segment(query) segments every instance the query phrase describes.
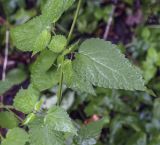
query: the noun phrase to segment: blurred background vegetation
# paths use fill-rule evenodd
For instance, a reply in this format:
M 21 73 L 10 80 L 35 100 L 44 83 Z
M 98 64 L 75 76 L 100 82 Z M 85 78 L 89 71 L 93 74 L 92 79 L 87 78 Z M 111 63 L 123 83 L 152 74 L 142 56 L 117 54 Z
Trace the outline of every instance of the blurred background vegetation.
M 83 0 L 83 5 L 81 9 L 72 40 L 74 42 L 80 39 L 84 39 L 92 37 L 100 37 L 118 45 L 122 52 L 136 65 L 141 68 L 148 89 L 148 93 L 142 92 L 135 92 L 116 90 L 112 90 L 100 88 L 96 88 L 97 96 L 93 96 L 83 93 L 78 92 L 76 93 L 71 90 L 66 89 L 65 86 L 63 91 L 64 99 L 62 104 L 70 113 L 71 117 L 83 124 L 87 124 L 107 115 L 111 122 L 103 129 L 97 145 L 160 145 L 160 64 L 160 0 Z M 2 79 L 4 65 L 6 53 L 8 58 L 5 81 L 0 81 L 0 94 L 4 96 L 3 102 L 8 105 L 12 104 L 14 96 L 21 87 L 26 88 L 29 83 L 29 71 L 31 63 L 35 60 L 31 53 L 21 52 L 14 47 L 10 38 L 9 43 L 9 50 L 7 55 L 5 47 L 6 45 L 6 32 L 11 28 L 26 22 L 34 16 L 39 15 L 41 9 L 47 0 L 0 0 L 0 75 Z M 57 34 L 62 32 L 65 36 L 69 31 L 76 5 L 76 2 L 69 11 L 63 15 L 56 25 L 54 30 Z M 56 88 L 46 91 L 41 94 L 46 100 L 44 107 L 48 107 L 54 103 L 56 99 L 55 92 L 56 92 Z M 1 133 L 5 134 L 6 130 L 4 129 L 0 129 Z M 106 29 L 109 30 L 106 37 L 105 35 Z M 25 114 L 18 114 L 22 116 Z M 85 145 L 90 145 L 91 143 Z

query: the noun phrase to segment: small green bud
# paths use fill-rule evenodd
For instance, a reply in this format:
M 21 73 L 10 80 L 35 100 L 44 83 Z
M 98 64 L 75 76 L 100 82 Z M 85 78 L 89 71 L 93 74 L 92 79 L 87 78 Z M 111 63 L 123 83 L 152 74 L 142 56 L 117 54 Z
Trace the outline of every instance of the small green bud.
M 56 53 L 60 53 L 64 50 L 67 43 L 67 39 L 62 35 L 55 35 L 57 36 L 53 36 L 51 41 L 48 47 L 49 47 L 50 50 Z

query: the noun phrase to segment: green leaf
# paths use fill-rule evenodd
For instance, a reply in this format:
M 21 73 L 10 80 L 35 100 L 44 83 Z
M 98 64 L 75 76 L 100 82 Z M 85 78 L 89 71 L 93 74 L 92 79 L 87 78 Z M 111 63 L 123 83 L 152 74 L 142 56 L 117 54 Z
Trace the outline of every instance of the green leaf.
M 9 83 L 11 82 L 7 80 L 3 81 L 0 81 L 0 95 L 2 95 L 8 90 L 12 87 L 13 84 Z
M 21 89 L 16 95 L 14 100 L 14 104 L 13 104 L 16 109 L 22 112 L 27 114 L 33 111 L 35 105 L 39 97 L 39 93 L 34 89 L 33 88 L 31 85 L 28 89 Z
M 43 50 L 37 58 L 35 62 L 32 64 L 31 69 L 31 73 L 39 73 L 37 72 L 42 73 L 48 71 L 49 69 L 54 63 L 58 55 L 49 50 Z
M 131 138 L 128 139 L 128 143 L 127 141 L 126 145 L 147 145 L 147 137 L 145 133 L 141 132 L 138 132 L 136 133 L 129 137 Z
M 65 3 L 65 10 L 66 10 L 70 7 L 72 6 L 75 1 L 76 0 L 66 0 Z
M 92 83 L 93 85 L 106 88 L 118 89 L 133 90 L 145 90 L 144 83 L 141 73 L 140 73 L 139 69 L 134 66 L 132 66 L 130 62 L 125 58 L 116 47 L 116 45 L 114 45 L 109 42 L 103 41 L 105 40 L 98 39 L 92 38 L 94 39 L 89 39 L 84 42 L 80 47 L 79 52 L 80 53 L 76 55 L 76 60 L 74 61 L 73 68 L 76 72 L 79 75 L 85 80 L 86 80 Z
M 50 69 L 54 63 L 57 57 L 57 54 L 56 54 L 49 50 L 45 50 L 41 52 L 41 53 L 31 67 L 31 80 L 33 84 L 33 86 L 39 90 L 39 91 L 43 91 L 52 87 L 58 83 L 59 73 L 55 70 L 57 69 Z
M 33 51 L 33 53 L 34 53 L 38 52 L 42 50 L 46 47 L 50 40 L 50 36 L 51 37 L 49 32 L 50 30 L 50 24 L 47 20 L 46 21 L 42 15 L 37 17 L 36 17 L 32 19 L 26 23 L 22 25 L 16 27 L 12 29 L 11 33 L 13 41 L 16 47 L 22 51 Z
M 123 139 L 128 135 L 131 135 L 136 132 L 141 132 L 143 127 L 141 123 L 141 120 L 138 119 L 138 116 L 134 116 L 126 115 L 128 116 L 122 115 L 118 115 L 114 117 L 110 125 L 110 144 L 117 144 L 124 145 L 127 141 Z M 128 131 L 126 132 L 125 126 L 126 128 L 127 126 Z
M 49 31 L 47 30 L 43 30 L 39 36 L 37 38 L 33 47 L 36 48 L 38 48 L 38 51 L 36 51 L 37 53 L 40 49 L 40 51 L 44 49 L 48 44 L 51 38 L 51 35 Z
M 78 133 L 78 136 L 75 138 L 77 143 L 79 144 L 77 145 L 91 145 L 96 144 L 96 142 L 99 137 L 101 133 L 101 131 L 104 125 L 109 122 L 109 119 L 108 118 L 104 118 L 98 121 L 94 122 L 93 122 L 81 128 Z
M 76 128 L 73 125 L 71 120 L 69 116 L 65 110 L 59 107 L 55 106 L 51 108 L 50 108 L 48 112 L 47 113 L 46 118 L 45 116 L 45 121 L 44 121 L 47 126 L 52 128 L 53 129 L 57 131 L 68 132 L 74 134 L 78 133 L 77 132 Z
M 4 111 L 5 112 L 0 112 L 0 127 L 5 128 L 11 129 L 17 126 L 18 126 L 19 121 L 18 120 L 12 112 Z
M 136 117 L 138 116 L 126 116 L 124 115 L 120 116 L 122 115 L 118 115 L 112 120 L 112 124 L 110 125 L 112 132 L 113 136 L 115 135 L 118 129 L 123 127 L 123 125 L 130 127 L 133 127 L 131 128 L 138 132 L 139 131 L 141 131 L 141 127 L 140 120 Z
M 31 75 L 31 79 L 34 87 L 38 89 L 39 91 L 43 91 L 51 88 L 57 84 L 58 82 L 59 74 L 55 69 L 54 71 L 50 71 L 45 73 L 41 73 L 33 74 Z
M 148 49 L 147 54 L 146 60 L 143 62 L 144 78 L 146 82 L 146 83 L 150 81 L 156 74 L 157 70 L 157 62 L 159 62 L 159 58 L 158 53 L 156 50 L 157 49 L 155 49 L 151 47 L 151 48 Z
M 64 71 L 63 72 L 64 80 L 68 87 L 69 86 L 70 86 L 73 80 L 73 72 L 74 74 L 72 66 L 72 61 L 70 60 L 65 60 L 63 65 L 63 69 Z
M 90 94 L 95 95 L 95 92 L 93 87 L 91 83 L 90 82 L 85 80 L 75 72 L 73 74 L 73 78 L 70 88 L 71 88 L 76 91 L 85 92 Z
M 0 81 L 0 95 L 2 95 L 14 85 L 16 85 L 20 83 L 25 80 L 27 76 L 23 69 L 15 68 L 17 69 L 14 69 L 7 73 L 6 80 L 4 81 Z
M 88 81 L 86 81 L 77 74 L 76 73 L 73 69 L 72 65 L 72 61 L 70 60 L 66 60 L 64 63 L 63 73 L 64 75 L 64 80 L 66 84 L 69 88 L 71 88 L 76 91 L 79 91 L 89 93 L 95 95 L 95 92 L 93 88 L 91 83 Z
M 54 23 L 58 20 L 64 11 L 64 7 L 65 1 L 63 0 L 48 0 L 43 9 L 42 10 L 42 16 L 43 14 L 45 18 L 49 20 Z
M 158 136 L 154 136 L 154 138 L 150 141 L 149 145 L 160 145 L 160 135 Z
M 16 68 L 12 70 L 7 73 L 6 79 L 10 81 L 10 83 L 13 82 L 12 84 L 18 84 L 25 80 L 27 77 L 25 70 L 20 68 Z
M 43 9 L 42 10 L 42 16 L 43 14 L 45 18 L 51 22 L 55 23 L 60 17 L 63 13 L 65 10 L 66 10 L 73 4 L 74 0 L 48 0 Z
M 62 35 L 55 35 L 57 36 L 53 36 L 51 41 L 48 47 L 49 47 L 50 50 L 56 53 L 59 53 L 63 51 L 64 50 L 67 43 L 67 39 Z
M 17 128 L 13 128 L 15 129 L 12 129 L 8 131 L 6 139 L 5 138 L 2 142 L 2 145 L 25 145 L 29 138 L 28 139 L 28 135 L 23 129 Z
M 56 131 L 52 128 L 44 124 L 43 119 L 41 118 L 37 118 L 33 123 L 29 125 L 29 129 L 30 143 L 32 145 L 64 145 L 64 139 L 62 134 Z
M 22 124 L 25 125 L 26 125 L 32 122 L 36 117 L 35 113 L 32 113 L 28 114 Z
M 149 29 L 150 28 L 144 27 L 142 31 L 141 35 L 143 39 L 148 41 L 150 36 L 151 36 L 151 33 Z
M 158 119 L 159 121 L 160 119 L 160 110 L 159 112 L 160 108 L 160 98 L 156 99 L 155 98 L 153 110 L 153 114 L 154 118 Z

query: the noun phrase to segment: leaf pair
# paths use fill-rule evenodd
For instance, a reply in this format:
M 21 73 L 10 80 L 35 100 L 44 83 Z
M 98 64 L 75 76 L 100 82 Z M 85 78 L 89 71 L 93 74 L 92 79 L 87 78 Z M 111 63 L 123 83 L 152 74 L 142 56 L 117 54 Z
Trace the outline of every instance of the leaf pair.
M 32 19 L 26 23 L 13 29 L 12 30 L 12 38 L 14 43 L 17 48 L 23 51 L 33 51 L 34 54 L 46 48 L 50 41 L 51 37 L 51 32 L 50 34 L 51 28 L 51 24 L 56 22 L 63 13 L 66 10 L 71 6 L 74 1 L 75 0 L 48 0 L 43 9 L 42 10 L 42 15 L 36 17 Z
M 50 108 L 45 117 L 38 117 L 34 122 L 29 125 L 30 130 L 29 131 L 30 141 L 31 145 L 64 145 L 64 137 L 63 133 L 70 133 L 74 135 L 78 134 L 77 133 L 77 131 L 73 125 L 72 122 L 67 113 L 65 110 L 59 107 L 53 106 L 55 107 Z

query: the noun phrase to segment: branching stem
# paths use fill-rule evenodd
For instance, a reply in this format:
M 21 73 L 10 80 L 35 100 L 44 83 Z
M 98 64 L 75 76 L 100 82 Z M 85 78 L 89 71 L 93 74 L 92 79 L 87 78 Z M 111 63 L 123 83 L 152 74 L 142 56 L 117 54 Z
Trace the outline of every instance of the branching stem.
M 6 105 L 0 104 L 0 109 L 16 109 L 14 107 L 10 105 Z
M 59 85 L 58 92 L 57 91 L 58 103 L 56 104 L 60 105 L 62 100 L 62 92 L 63 78 L 63 70 L 64 56 L 61 57 L 63 57 L 61 62 L 60 71 Z M 75 27 L 76 21 L 77 20 L 81 5 L 82 1 L 83 0 L 79 0 L 76 11 L 74 17 L 71 27 L 70 31 L 68 35 L 66 49 L 71 39 L 73 31 Z

